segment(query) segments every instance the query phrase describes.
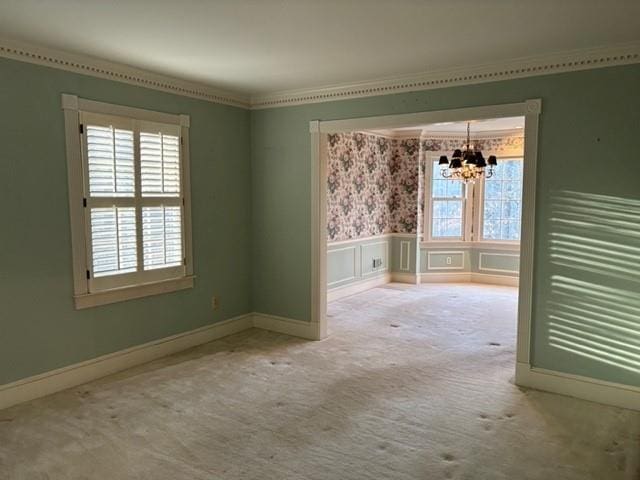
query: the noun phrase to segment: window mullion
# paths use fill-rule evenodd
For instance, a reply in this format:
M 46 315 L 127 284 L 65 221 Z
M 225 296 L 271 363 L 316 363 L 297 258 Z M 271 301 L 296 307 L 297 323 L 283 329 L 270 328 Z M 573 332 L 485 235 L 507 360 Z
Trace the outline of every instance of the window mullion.
M 139 122 L 135 121 L 134 124 L 134 198 L 136 221 L 136 227 L 137 271 L 141 273 L 144 269 L 143 237 L 142 214 L 141 189 L 141 163 L 140 140 L 140 135 Z

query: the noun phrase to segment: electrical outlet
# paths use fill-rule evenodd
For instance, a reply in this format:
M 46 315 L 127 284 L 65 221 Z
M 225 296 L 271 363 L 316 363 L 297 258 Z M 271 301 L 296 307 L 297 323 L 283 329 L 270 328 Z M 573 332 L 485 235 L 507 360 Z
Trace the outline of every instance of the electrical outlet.
M 382 259 L 380 258 L 375 258 L 372 260 L 373 266 L 373 268 L 378 268 L 382 266 Z
M 447 265 L 451 265 L 452 263 L 452 258 L 449 256 L 447 256 L 446 259 L 446 263 Z
M 219 306 L 219 300 L 217 296 L 213 296 L 211 302 L 211 306 L 213 310 L 216 310 Z

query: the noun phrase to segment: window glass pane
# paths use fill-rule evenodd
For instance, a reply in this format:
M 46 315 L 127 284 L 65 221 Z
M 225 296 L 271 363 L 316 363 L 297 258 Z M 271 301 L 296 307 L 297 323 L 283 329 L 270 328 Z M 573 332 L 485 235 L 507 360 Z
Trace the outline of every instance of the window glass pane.
M 438 161 L 433 161 L 432 166 L 432 223 L 431 234 L 433 238 L 444 237 L 449 237 L 462 238 L 463 198 L 464 192 L 462 182 L 455 180 L 444 179 L 441 174 L 441 170 Z
M 463 183 L 459 180 L 446 180 L 447 188 L 447 197 L 456 198 L 462 198 L 463 194 Z
M 442 198 L 447 196 L 447 186 L 448 180 L 443 179 L 441 180 L 435 179 L 433 182 L 433 197 L 436 198 Z
M 181 225 L 181 208 L 176 206 L 162 206 L 142 207 L 143 254 L 144 269 L 147 270 L 181 265 L 183 262 Z
M 123 130 L 111 127 L 96 126 L 88 125 L 86 129 L 87 159 L 89 190 L 91 196 L 100 197 L 108 196 L 133 197 L 135 188 L 134 171 L 134 152 L 133 131 Z
M 180 172 L 179 149 L 179 140 L 177 136 L 160 133 L 140 132 L 141 182 L 142 196 L 168 196 L 177 197 L 180 193 Z
M 499 162 L 492 177 L 485 179 L 484 188 L 483 219 L 482 238 L 489 240 L 501 240 L 518 241 L 520 237 L 520 225 L 522 209 L 522 159 L 507 159 Z
M 91 242 L 93 261 L 93 276 L 98 277 L 133 272 L 137 269 L 136 216 L 134 207 L 114 207 L 105 208 L 92 208 L 90 216 L 91 226 Z

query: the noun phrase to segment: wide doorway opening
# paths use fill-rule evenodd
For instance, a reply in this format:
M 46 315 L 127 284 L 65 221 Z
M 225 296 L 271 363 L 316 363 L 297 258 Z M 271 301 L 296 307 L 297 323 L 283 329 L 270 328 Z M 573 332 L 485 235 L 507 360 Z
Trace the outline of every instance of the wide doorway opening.
M 346 334 L 349 329 L 400 331 L 403 326 L 438 337 L 455 339 L 456 334 L 469 335 L 470 345 L 505 349 L 510 370 L 518 361 L 528 365 L 534 192 L 535 188 L 535 153 L 537 142 L 537 111 L 520 104 L 386 117 L 317 123 L 312 136 L 317 156 L 318 201 L 320 226 L 316 240 L 318 259 L 314 304 L 319 337 Z

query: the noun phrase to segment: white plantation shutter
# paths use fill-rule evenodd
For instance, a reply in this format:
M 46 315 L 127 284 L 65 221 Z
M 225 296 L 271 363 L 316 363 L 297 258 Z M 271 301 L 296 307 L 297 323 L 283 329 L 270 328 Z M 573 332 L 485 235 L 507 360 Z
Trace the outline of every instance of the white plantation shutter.
M 179 136 L 167 135 L 160 132 L 156 133 L 140 132 L 141 179 L 141 190 L 143 196 L 179 196 L 180 191 Z
M 105 127 L 88 125 L 86 133 L 87 142 L 87 157 L 89 180 L 89 189 L 91 196 L 134 196 L 134 134 L 132 130 L 125 130 L 114 128 L 110 126 Z
M 183 261 L 182 246 L 181 207 L 161 205 L 157 207 L 142 207 L 144 269 L 148 270 L 180 265 Z
M 112 207 L 108 208 L 92 208 L 90 213 L 91 217 L 91 240 L 93 263 L 93 272 L 95 277 L 122 273 L 135 272 L 137 268 L 137 262 L 136 217 L 135 208 L 127 207 L 120 208 Z
M 142 121 L 133 119 L 82 112 L 80 118 L 83 128 L 83 167 L 85 179 L 85 222 L 87 231 L 88 279 L 89 292 L 185 276 L 185 263 L 183 213 L 184 203 L 181 180 L 182 171 L 181 156 L 180 126 Z

